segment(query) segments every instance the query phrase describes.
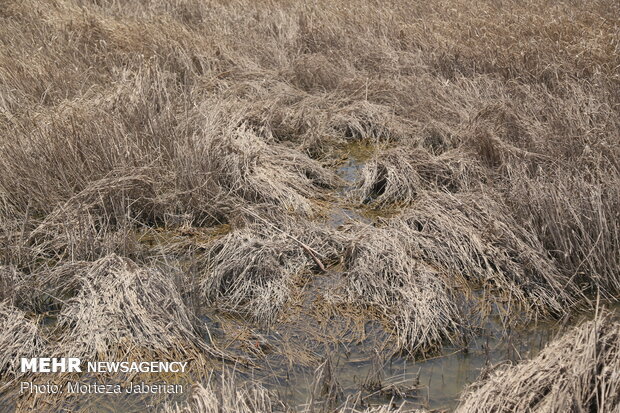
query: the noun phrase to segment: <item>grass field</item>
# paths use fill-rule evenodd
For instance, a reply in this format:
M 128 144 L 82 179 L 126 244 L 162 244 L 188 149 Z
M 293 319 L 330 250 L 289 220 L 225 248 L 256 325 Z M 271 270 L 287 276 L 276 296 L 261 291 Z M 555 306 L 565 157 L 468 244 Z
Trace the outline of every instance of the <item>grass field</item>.
M 463 411 L 615 411 L 620 408 L 620 377 L 620 351 L 616 303 L 620 296 L 620 4 L 614 1 L 454 0 L 409 1 L 175 0 L 0 0 L 0 400 L 6 411 L 143 411 L 149 403 L 155 411 L 211 412 L 342 411 L 382 412 L 448 408 Z M 92 360 L 191 360 L 192 374 L 172 379 L 197 385 L 187 400 L 138 400 L 136 410 L 111 406 L 97 410 L 79 398 L 15 394 L 19 381 L 37 379 L 19 373 L 18 358 L 44 355 Z M 491 335 L 503 345 L 513 345 L 512 332 L 532 330 L 541 322 L 557 325 L 557 341 L 515 366 L 481 374 L 480 380 L 446 405 L 414 385 L 414 397 L 400 384 L 388 384 L 381 367 L 395 359 L 418 363 L 454 352 L 477 354 L 477 343 Z M 362 382 L 347 386 L 339 370 L 359 353 L 371 372 Z M 304 394 L 305 404 L 281 395 L 284 382 Z M 584 352 L 551 360 L 544 357 L 573 346 Z M 292 374 L 302 370 L 310 382 L 292 385 Z M 573 375 L 552 376 L 541 371 L 570 368 Z M 57 377 L 53 380 L 89 380 L 93 377 Z M 120 381 L 128 379 L 110 375 L 99 380 Z

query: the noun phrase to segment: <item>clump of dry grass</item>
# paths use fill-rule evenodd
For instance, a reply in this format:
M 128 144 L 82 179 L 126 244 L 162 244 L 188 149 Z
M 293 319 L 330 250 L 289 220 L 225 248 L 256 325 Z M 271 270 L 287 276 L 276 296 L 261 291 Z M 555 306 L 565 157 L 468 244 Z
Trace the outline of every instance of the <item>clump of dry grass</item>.
M 43 268 L 36 272 L 31 273 L 22 283 L 22 289 L 28 289 L 29 292 L 23 301 L 23 306 L 35 312 L 57 312 L 66 304 L 67 300 L 73 298 L 82 287 L 84 279 L 82 275 L 88 272 L 93 263 L 88 261 L 74 261 L 70 262 L 66 262 L 56 265 L 51 268 Z
M 457 305 L 449 286 L 443 277 L 416 256 L 408 233 L 396 228 L 387 228 L 365 227 L 355 233 L 353 240 L 347 245 L 344 262 L 345 274 L 344 301 L 356 304 L 361 304 L 377 310 L 383 317 L 389 321 L 397 336 L 399 347 L 414 354 L 423 354 L 432 352 L 440 348 L 444 340 L 457 340 L 463 324 Z
M 161 212 L 155 188 L 158 175 L 147 169 L 132 171 L 117 171 L 102 179 L 91 183 L 83 190 L 47 215 L 30 233 L 28 242 L 38 258 L 80 260 L 94 260 L 124 246 L 126 251 L 130 240 L 129 229 L 137 223 L 145 225 L 157 225 L 157 220 L 161 218 Z
M 536 357 L 513 366 L 502 366 L 477 382 L 463 395 L 457 412 L 486 412 L 490 411 L 513 412 L 552 412 L 583 411 L 616 412 L 620 407 L 620 324 L 610 314 L 604 314 L 569 331 L 552 342 Z
M 265 237 L 246 229 L 229 234 L 215 244 L 209 251 L 212 256 L 211 263 L 205 271 L 205 275 L 200 287 L 201 292 L 212 302 L 217 300 L 218 306 L 227 310 L 245 313 L 255 318 L 273 321 L 290 296 L 290 290 L 295 277 L 303 270 L 308 262 L 303 253 L 287 237 L 276 233 Z
M 359 202 L 365 204 L 373 202 L 378 207 L 386 206 L 390 204 L 407 203 L 413 202 L 422 190 L 422 181 L 412 161 L 413 158 L 403 155 L 401 151 L 393 151 L 373 157 L 363 168 L 360 178 L 352 195 Z
M 14 307 L 7 301 L 0 301 L 0 336 L 0 374 L 6 383 L 21 375 L 19 364 L 22 357 L 30 358 L 35 357 L 41 357 L 47 344 L 40 334 L 38 324 L 27 318 L 24 312 Z
M 304 154 L 292 148 L 272 142 L 266 142 L 244 127 L 239 127 L 231 135 L 214 139 L 210 144 L 209 156 L 213 158 L 213 171 L 217 171 L 214 180 L 226 192 L 237 196 L 250 204 L 271 203 L 286 210 L 308 216 L 319 207 L 310 200 L 320 198 L 322 189 L 333 187 L 338 180 L 334 173 L 322 167 L 320 163 L 309 158 Z
M 249 106 L 244 118 L 248 124 L 260 135 L 278 142 L 286 142 L 290 144 L 297 144 L 312 158 L 319 158 L 327 157 L 333 152 L 335 143 L 342 143 L 352 140 L 364 140 L 374 143 L 393 142 L 406 139 L 409 135 L 408 122 L 404 119 L 395 115 L 388 105 L 360 100 L 354 97 L 331 93 L 309 94 L 287 84 L 278 83 L 271 88 L 256 93 L 255 103 Z M 309 78 L 300 82 L 315 82 L 317 76 L 325 76 L 304 68 L 301 73 L 295 73 L 295 79 L 304 75 Z M 321 60 L 315 57 L 301 56 L 300 60 Z
M 341 247 L 341 237 L 334 231 L 316 224 L 285 220 L 276 224 L 266 220 L 252 211 L 241 211 L 240 220 L 245 216 L 255 222 L 236 230 L 217 240 L 209 248 L 199 290 L 211 302 L 224 309 L 249 315 L 255 319 L 264 322 L 273 322 L 290 297 L 293 284 L 301 279 L 303 273 L 313 270 L 324 270 L 328 262 L 335 259 Z
M 385 207 L 394 204 L 412 204 L 425 190 L 431 190 L 453 192 L 475 188 L 483 184 L 483 173 L 461 154 L 451 151 L 435 156 L 424 149 L 418 148 L 397 147 L 392 149 L 378 152 L 363 168 L 359 179 L 351 195 L 359 202 L 365 204 L 369 203 L 376 207 Z
M 400 216 L 382 220 L 378 226 L 355 226 L 349 229 L 350 241 L 346 243 L 344 296 L 346 301 L 377 308 L 393 327 L 401 348 L 418 354 L 438 349 L 445 340 L 462 338 L 468 331 L 468 322 L 479 312 L 486 314 L 497 312 L 507 324 L 532 320 L 542 317 L 563 315 L 584 296 L 575 281 L 559 272 L 544 251 L 536 236 L 519 226 L 505 211 L 504 206 L 487 196 L 425 192 L 415 203 Z
M 278 412 L 282 413 L 291 411 L 271 392 L 257 382 L 252 382 L 241 385 L 235 380 L 235 374 L 228 372 L 224 372 L 219 381 L 213 376 L 206 385 L 198 384 L 194 386 L 191 398 L 184 406 L 166 407 L 162 410 L 167 413 L 274 413 Z
M 338 134 L 342 135 L 347 139 L 351 139 L 364 140 L 375 143 L 388 142 L 404 140 L 409 137 L 409 132 L 407 128 L 411 124 L 403 119 L 396 116 L 390 106 L 377 102 L 371 102 L 367 100 L 359 100 L 351 103 L 339 110 L 335 112 L 331 120 L 333 126 L 331 128 Z
M 152 268 L 142 268 L 130 260 L 113 255 L 109 255 L 90 264 L 81 271 L 72 273 L 80 287 L 77 293 L 64 304 L 58 316 L 57 329 L 62 333 L 57 352 L 87 359 L 115 360 L 122 358 L 156 357 L 163 359 L 178 357 L 187 357 L 199 361 L 210 352 L 205 343 L 197 334 L 190 312 L 182 300 L 173 276 Z
M 517 318 L 534 318 L 540 315 L 562 315 L 571 304 L 582 296 L 573 279 L 558 272 L 553 262 L 545 253 L 536 236 L 517 224 L 503 206 L 487 195 L 429 193 L 421 199 L 401 217 L 388 222 L 388 226 L 399 229 L 407 234 L 407 242 L 411 254 L 454 280 L 462 279 L 473 288 L 481 288 L 487 293 L 484 297 Z
M 577 282 L 588 285 L 591 291 L 599 291 L 611 298 L 616 297 L 620 289 L 620 209 L 620 175 L 617 170 L 598 171 L 594 168 L 593 172 L 583 174 L 557 171 L 540 175 L 530 179 L 512 179 L 508 200 L 516 212 L 517 218 L 528 230 L 537 235 L 544 247 L 554 259 L 561 271 L 575 278 Z M 537 197 L 527 197 L 532 193 L 537 193 Z

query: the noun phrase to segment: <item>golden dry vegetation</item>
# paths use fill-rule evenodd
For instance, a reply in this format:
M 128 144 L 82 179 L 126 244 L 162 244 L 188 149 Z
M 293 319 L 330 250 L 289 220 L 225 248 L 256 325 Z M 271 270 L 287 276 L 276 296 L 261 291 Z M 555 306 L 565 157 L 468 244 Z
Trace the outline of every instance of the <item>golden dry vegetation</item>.
M 95 359 L 126 358 L 189 359 L 199 368 L 187 380 L 200 383 L 186 406 L 164 405 L 170 411 L 279 411 L 293 408 L 260 383 L 235 384 L 235 373 L 225 372 L 219 381 L 210 376 L 224 361 L 266 370 L 265 353 L 276 354 L 282 369 L 296 363 L 315 370 L 306 411 L 362 411 L 366 399 L 345 398 L 318 344 L 330 336 L 340 344 L 354 342 L 353 332 L 370 319 L 382 325 L 389 344 L 375 351 L 385 359 L 397 354 L 417 360 L 440 353 L 447 345 L 465 348 L 488 321 L 498 319 L 503 331 L 599 310 L 594 300 L 615 301 L 620 297 L 620 4 L 614 1 L 454 0 L 411 1 L 173 0 L 0 0 L 0 332 L 0 407 L 59 411 L 73 401 L 18 397 L 9 390 L 22 376 L 16 368 L 17 357 L 42 353 Z M 618 326 L 612 315 L 596 318 L 605 328 L 585 324 L 550 345 L 548 352 L 561 351 L 573 340 L 587 352 L 602 345 L 606 352 L 582 357 L 576 373 L 554 388 L 555 375 L 539 379 L 546 385 L 518 393 L 508 388 L 540 366 L 571 366 L 573 357 L 530 361 L 496 373 L 465 392 L 458 411 L 561 411 L 565 408 L 609 412 L 619 408 L 620 379 L 596 373 L 618 368 Z M 308 337 L 300 342 L 253 334 L 263 327 Z M 343 331 L 320 334 L 312 328 L 328 320 Z M 221 329 L 212 319 L 214 313 L 230 318 Z M 366 411 L 390 411 L 390 399 Z M 391 402 L 404 412 L 397 396 Z

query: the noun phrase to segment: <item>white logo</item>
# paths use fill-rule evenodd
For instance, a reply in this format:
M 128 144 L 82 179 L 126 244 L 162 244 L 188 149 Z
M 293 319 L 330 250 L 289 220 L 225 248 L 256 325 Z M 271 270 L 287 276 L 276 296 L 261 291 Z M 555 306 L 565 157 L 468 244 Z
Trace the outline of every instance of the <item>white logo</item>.
M 80 363 L 80 359 L 78 358 L 21 358 L 21 373 L 29 372 L 50 373 L 63 372 L 61 373 L 70 372 L 81 372 Z

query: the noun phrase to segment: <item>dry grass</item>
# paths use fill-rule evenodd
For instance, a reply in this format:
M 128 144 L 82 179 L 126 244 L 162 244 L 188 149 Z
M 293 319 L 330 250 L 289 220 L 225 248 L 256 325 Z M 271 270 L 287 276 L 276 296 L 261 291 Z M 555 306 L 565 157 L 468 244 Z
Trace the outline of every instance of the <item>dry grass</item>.
M 21 357 L 39 357 L 46 350 L 46 341 L 41 335 L 37 323 L 27 318 L 24 312 L 14 307 L 7 300 L 0 302 L 0 331 L 2 331 L 0 338 L 0 374 L 3 378 L 3 385 L 0 389 L 1 392 L 6 391 L 5 385 L 12 384 L 14 379 L 22 375 L 19 365 Z
M 291 411 L 283 403 L 279 401 L 276 395 L 270 392 L 258 383 L 249 383 L 242 385 L 236 381 L 234 373 L 226 372 L 218 379 L 213 376 L 205 385 L 199 384 L 194 386 L 191 398 L 184 406 L 166 407 L 162 410 L 168 413 L 266 413 L 287 412 Z
M 64 304 L 58 316 L 57 330 L 62 333 L 56 352 L 86 359 L 109 360 L 157 358 L 176 360 L 176 357 L 188 358 L 200 362 L 211 353 L 204 342 L 197 334 L 193 317 L 180 296 L 177 285 L 171 276 L 155 269 L 141 268 L 131 261 L 114 255 L 110 255 L 87 265 L 82 271 L 65 274 L 76 278 L 74 283 L 79 285 L 77 293 Z
M 209 225 L 230 220 L 238 203 L 272 203 L 304 215 L 314 213 L 323 188 L 336 183 L 330 173 L 308 157 L 329 154 L 335 142 L 357 139 L 404 144 L 404 149 L 373 160 L 368 166 L 359 200 L 365 200 L 384 179 L 387 185 L 376 203 L 411 202 L 427 184 L 452 191 L 479 189 L 478 165 L 486 166 L 482 185 L 492 185 L 503 196 L 523 194 L 508 201 L 522 226 L 533 216 L 532 230 L 561 263 L 565 274 L 590 270 L 600 278 L 610 278 L 618 264 L 605 258 L 619 255 L 615 228 L 600 223 L 615 221 L 618 169 L 617 133 L 618 129 L 618 39 L 613 23 L 619 13 L 613 1 L 579 2 L 569 5 L 512 1 L 503 8 L 488 0 L 474 6 L 457 0 L 444 7 L 393 1 L 381 8 L 351 0 L 344 5 L 251 2 L 206 5 L 197 1 L 145 1 L 128 4 L 80 0 L 62 0 L 51 3 L 7 1 L 2 13 L 0 129 L 13 138 L 0 142 L 0 206 L 5 260 L 25 267 L 41 256 L 92 260 L 112 252 L 130 256 L 134 247 L 122 242 L 135 225 L 164 225 L 166 216 L 187 214 L 192 225 Z M 579 229 L 559 224 L 577 217 Z M 590 193 L 588 202 L 579 202 L 580 193 Z M 568 179 L 567 172 L 587 169 Z M 606 285 L 617 290 L 617 281 Z
M 317 411 L 333 411 L 343 397 L 343 390 L 336 377 L 333 364 L 331 357 L 326 357 L 315 370 L 308 402 L 306 404 L 306 411 L 314 412 Z
M 262 236 L 251 230 L 245 229 L 240 231 L 236 231 L 226 236 L 212 247 L 210 253 L 213 257 L 210 266 L 205 269 L 204 280 L 201 285 L 201 292 L 211 301 L 217 301 L 218 306 L 225 309 L 243 313 L 268 322 L 273 321 L 289 298 L 292 284 L 309 263 L 303 252 L 287 237 L 278 233 Z
M 469 333 L 470 323 L 478 315 L 499 314 L 506 325 L 545 317 L 565 315 L 575 303 L 583 301 L 583 295 L 575 280 L 560 273 L 546 254 L 535 235 L 518 225 L 505 210 L 503 206 L 490 197 L 425 191 L 417 199 L 413 207 L 407 209 L 399 216 L 381 221 L 380 225 L 360 225 L 349 228 L 350 239 L 346 244 L 344 263 L 345 269 L 342 296 L 335 299 L 376 309 L 389 321 L 399 339 L 399 347 L 414 353 L 424 353 L 439 349 L 445 340 L 458 341 Z
M 193 387 L 192 395 L 189 401 L 182 405 L 166 406 L 158 411 L 165 413 L 280 413 L 299 411 L 306 413 L 317 412 L 352 413 L 424 413 L 424 410 L 417 409 L 413 410 L 387 405 L 368 407 L 358 407 L 355 402 L 347 400 L 341 407 L 327 407 L 321 402 L 312 401 L 301 409 L 293 409 L 281 401 L 278 396 L 259 383 L 251 380 L 243 382 L 232 372 L 227 371 L 218 377 L 212 376 L 206 384 L 198 384 Z M 316 372 L 321 378 L 325 368 L 323 364 Z M 316 380 L 316 384 L 322 380 Z
M 300 274 L 311 274 L 341 258 L 346 244 L 346 300 L 376 309 L 392 326 L 403 348 L 425 352 L 461 335 L 465 318 L 454 287 L 483 293 L 474 300 L 487 310 L 498 304 L 508 319 L 560 315 L 586 302 L 585 293 L 596 292 L 616 300 L 620 291 L 620 145 L 619 4 L 611 0 L 556 2 L 521 1 L 371 2 L 208 0 L 3 0 L 0 13 L 0 297 L 25 311 L 58 310 L 64 318 L 61 343 L 89 354 L 121 351 L 105 344 L 126 335 L 149 351 L 164 355 L 171 342 L 185 341 L 192 352 L 198 348 L 188 305 L 208 304 L 270 323 L 281 314 Z M 400 217 L 338 233 L 317 223 L 330 208 L 352 200 L 374 208 L 403 207 Z M 346 142 L 366 140 L 379 149 L 365 167 L 353 193 L 341 194 L 344 185 L 331 170 Z M 154 270 L 170 263 L 184 269 L 182 297 L 173 273 Z M 142 315 L 132 321 L 121 316 L 120 307 L 129 305 Z M 152 247 L 139 235 L 166 234 L 167 239 Z M 230 234 L 200 238 L 221 225 L 231 229 Z M 104 321 L 120 326 L 104 334 L 97 330 Z
M 445 152 L 438 156 L 434 156 L 425 149 L 417 148 L 398 147 L 393 149 L 378 152 L 364 167 L 352 195 L 358 203 L 371 204 L 374 208 L 388 207 L 394 205 L 411 205 L 426 191 L 430 190 L 448 192 L 456 192 L 480 188 L 485 184 L 484 173 L 478 167 L 456 150 Z
M 275 320 L 284 306 L 290 300 L 294 282 L 299 282 L 303 274 L 313 270 L 320 270 L 319 265 L 324 267 L 327 263 L 336 259 L 341 249 L 341 236 L 331 229 L 317 225 L 285 220 L 278 223 L 273 223 L 248 210 L 246 218 L 257 221 L 232 232 L 213 243 L 207 253 L 199 289 L 200 293 L 220 308 L 250 316 L 258 321 L 269 323 Z
M 138 222 L 155 223 L 155 217 L 160 216 L 155 190 L 156 175 L 146 169 L 142 171 L 137 170 L 130 173 L 118 171 L 92 183 L 85 189 L 51 212 L 42 221 L 29 235 L 28 243 L 37 258 L 44 258 L 58 260 L 94 260 L 109 253 L 124 251 L 128 255 L 127 245 L 130 241 L 127 228 Z
M 485 292 L 484 300 L 497 304 L 510 313 L 510 317 L 519 319 L 519 313 L 526 318 L 535 318 L 540 315 L 563 314 L 571 304 L 581 298 L 580 290 L 569 277 L 559 273 L 535 236 L 517 224 L 503 206 L 488 195 L 460 194 L 456 195 L 432 193 L 421 199 L 414 208 L 408 210 L 400 217 L 387 224 L 406 232 L 411 253 L 454 280 L 464 279 L 466 283 Z
M 335 175 L 322 167 L 320 163 L 310 159 L 304 154 L 294 149 L 266 142 L 245 128 L 241 128 L 230 138 L 215 139 L 208 153 L 216 161 L 213 170 L 218 172 L 215 180 L 217 184 L 229 193 L 234 194 L 249 204 L 269 203 L 300 214 L 310 216 L 317 206 L 311 204 L 310 199 L 320 197 L 322 188 L 332 188 L 336 181 Z
M 347 247 L 345 255 L 345 284 L 342 299 L 347 302 L 369 306 L 378 310 L 390 323 L 397 335 L 400 347 L 404 350 L 417 355 L 437 350 L 444 340 L 457 338 L 462 322 L 456 303 L 445 280 L 430 267 L 412 255 L 410 239 L 406 233 L 390 228 L 379 228 L 367 227 L 356 233 L 355 238 Z
M 569 331 L 549 344 L 537 357 L 513 366 L 503 366 L 476 382 L 463 397 L 456 412 L 552 412 L 583 411 L 616 412 L 620 407 L 620 378 L 617 374 L 620 370 L 620 324 L 608 314 L 604 314 Z
M 575 277 L 576 281 L 588 285 L 592 291 L 598 291 L 612 298 L 617 296 L 620 289 L 619 271 L 620 263 L 620 202 L 620 175 L 611 171 L 606 176 L 606 172 L 584 173 L 582 177 L 577 173 L 562 173 L 556 172 L 529 180 L 514 180 L 509 197 L 525 227 L 538 236 L 544 247 L 555 260 L 561 271 Z M 534 198 L 525 196 L 535 190 L 539 195 Z
M 6 300 L 10 302 L 14 301 L 17 295 L 19 289 L 25 277 L 18 269 L 13 266 L 0 266 L 0 301 Z

